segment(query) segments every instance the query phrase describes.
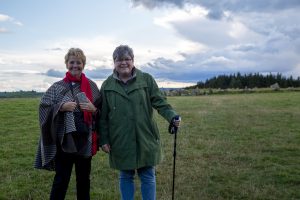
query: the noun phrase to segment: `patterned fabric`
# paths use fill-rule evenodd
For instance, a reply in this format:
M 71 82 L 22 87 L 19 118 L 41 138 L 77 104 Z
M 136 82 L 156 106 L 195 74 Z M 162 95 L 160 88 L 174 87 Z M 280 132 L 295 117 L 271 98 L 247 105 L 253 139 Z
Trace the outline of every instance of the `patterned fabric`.
M 39 110 L 39 119 L 41 134 L 35 161 L 34 168 L 40 169 L 55 170 L 54 159 L 57 151 L 56 145 L 59 144 L 64 152 L 71 153 L 88 157 L 92 156 L 92 125 L 90 125 L 90 133 L 87 135 L 77 135 L 72 132 L 76 131 L 73 112 L 59 112 L 61 105 L 66 102 L 74 101 L 74 98 L 70 89 L 69 84 L 62 80 L 53 84 L 46 92 L 41 99 Z M 100 94 L 96 84 L 93 81 L 89 80 L 93 95 L 94 105 L 98 107 L 95 103 L 99 101 L 100 97 Z M 73 87 L 74 95 L 80 92 L 80 83 L 72 83 Z M 76 108 L 75 112 L 80 112 L 79 108 Z
M 80 82 L 80 91 L 85 93 L 88 99 L 92 102 L 93 102 L 93 100 L 92 91 L 90 86 L 89 81 L 86 77 L 84 73 L 81 73 L 81 77 L 79 79 L 73 76 L 72 76 L 70 72 L 66 72 L 66 75 L 64 79 L 63 80 L 68 83 L 72 82 L 76 83 Z M 85 112 L 84 110 L 84 120 L 87 124 L 91 124 L 92 122 L 92 114 L 89 112 Z

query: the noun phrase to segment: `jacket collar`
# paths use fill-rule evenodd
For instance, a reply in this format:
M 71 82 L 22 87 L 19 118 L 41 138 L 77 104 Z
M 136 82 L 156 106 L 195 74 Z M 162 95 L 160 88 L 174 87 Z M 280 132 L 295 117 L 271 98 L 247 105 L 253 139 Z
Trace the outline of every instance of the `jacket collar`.
M 128 94 L 129 95 L 132 91 L 142 88 L 147 87 L 147 83 L 143 77 L 143 73 L 138 69 L 134 68 L 134 74 L 132 78 L 128 83 L 128 89 L 127 94 L 125 91 L 121 84 L 122 84 L 119 79 L 114 76 L 115 75 L 114 73 L 107 79 L 107 83 L 104 89 L 105 90 L 115 91 L 116 92 L 127 98 L 129 98 Z
M 131 75 L 131 77 L 126 83 L 131 80 L 135 78 L 136 76 L 136 69 L 135 66 L 132 70 Z M 113 72 L 112 76 L 114 77 L 112 78 L 118 79 L 116 80 L 123 81 L 119 78 L 119 74 L 118 73 L 114 68 Z

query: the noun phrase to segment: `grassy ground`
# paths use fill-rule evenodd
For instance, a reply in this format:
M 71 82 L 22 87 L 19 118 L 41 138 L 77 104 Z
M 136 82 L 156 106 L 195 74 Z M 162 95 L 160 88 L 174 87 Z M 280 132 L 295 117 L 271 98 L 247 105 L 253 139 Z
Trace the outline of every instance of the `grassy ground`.
M 285 93 L 266 93 L 188 97 L 168 97 L 169 101 L 182 116 L 182 127 L 178 135 L 177 148 L 175 199 L 181 200 L 216 199 L 300 199 L 300 105 L 300 92 L 287 92 Z M 47 199 L 51 186 L 54 173 L 42 170 L 34 170 L 33 165 L 39 134 L 37 111 L 39 99 L 0 99 L 0 106 L 0 195 L 0 199 Z M 119 199 L 117 171 L 112 170 L 108 167 L 106 154 L 100 152 L 94 157 L 92 165 L 91 188 L 91 199 Z M 157 120 L 160 128 L 164 150 L 164 161 L 157 168 L 157 200 L 171 199 L 172 179 L 172 167 L 173 137 L 167 133 L 167 122 L 157 115 Z M 75 199 L 75 178 L 73 174 L 66 199 Z M 138 185 L 136 199 L 140 199 L 140 190 Z

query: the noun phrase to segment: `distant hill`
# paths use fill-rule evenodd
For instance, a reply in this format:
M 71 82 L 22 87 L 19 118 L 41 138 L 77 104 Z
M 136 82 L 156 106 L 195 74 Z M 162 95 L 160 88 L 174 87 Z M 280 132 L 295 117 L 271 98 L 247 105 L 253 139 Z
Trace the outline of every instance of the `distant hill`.
M 41 97 L 44 93 L 45 92 L 28 91 L 17 91 L 13 92 L 0 92 L 0 98 L 26 98 Z M 160 88 L 161 91 L 171 91 L 182 90 L 182 88 Z
M 182 88 L 158 88 L 162 91 L 170 91 L 173 90 L 171 91 L 178 90 L 182 90 Z
M 0 92 L 0 98 L 27 98 L 36 97 L 40 97 L 44 94 L 43 92 L 29 91 L 17 91 L 15 92 Z

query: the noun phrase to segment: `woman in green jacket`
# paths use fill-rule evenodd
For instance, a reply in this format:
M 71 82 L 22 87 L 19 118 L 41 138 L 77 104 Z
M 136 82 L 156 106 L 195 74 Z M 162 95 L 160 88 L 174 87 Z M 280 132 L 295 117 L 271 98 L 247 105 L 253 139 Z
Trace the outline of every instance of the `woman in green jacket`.
M 168 122 L 172 122 L 178 115 L 167 102 L 165 97 L 160 91 L 155 81 L 152 76 L 139 70 L 134 67 L 134 56 L 133 51 L 128 45 L 120 45 L 115 50 L 113 54 L 114 66 L 114 73 L 102 84 L 101 91 L 103 100 L 100 121 L 101 149 L 109 154 L 110 167 L 120 170 L 120 189 L 122 200 L 132 200 L 134 196 L 134 175 L 136 170 L 141 180 L 141 190 L 143 199 L 156 200 L 156 188 L 155 167 L 161 160 L 161 145 L 159 133 L 157 125 L 153 117 L 153 107 L 157 110 L 159 114 L 165 118 Z M 173 124 L 179 128 L 180 119 Z

